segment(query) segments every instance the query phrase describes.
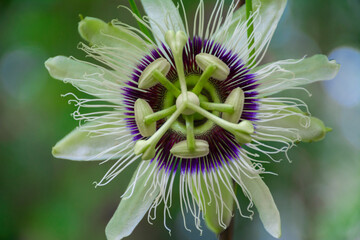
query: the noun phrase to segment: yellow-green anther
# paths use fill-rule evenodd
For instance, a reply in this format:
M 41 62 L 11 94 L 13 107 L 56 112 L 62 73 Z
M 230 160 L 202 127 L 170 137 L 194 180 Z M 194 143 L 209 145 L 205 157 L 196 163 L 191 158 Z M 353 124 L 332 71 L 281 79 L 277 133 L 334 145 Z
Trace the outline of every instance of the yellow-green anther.
M 159 82 L 168 90 L 176 97 L 178 97 L 181 93 L 181 91 L 171 82 L 158 70 L 155 70 L 153 73 L 153 77 L 159 81 L 157 82 Z
M 230 113 L 234 113 L 234 106 L 230 104 L 217 103 L 205 102 L 200 102 L 200 107 L 204 108 L 206 110 L 212 111 L 216 111 Z
M 185 116 L 186 124 L 187 138 L 186 136 L 188 149 L 190 152 L 194 152 L 195 150 L 195 144 L 194 127 L 194 116 L 192 115 L 188 115 L 190 116 Z
M 254 132 L 254 128 L 253 124 L 249 121 L 248 120 L 244 120 L 242 121 L 238 124 L 237 124 L 239 131 L 250 134 L 253 134 Z
M 198 96 L 192 92 L 186 92 L 188 93 L 183 93 L 177 98 L 176 103 L 177 108 L 180 108 L 185 102 L 189 102 L 197 106 L 200 106 L 200 101 Z M 185 115 L 190 115 L 194 113 L 195 112 L 191 109 L 187 108 L 181 113 Z M 185 100 L 185 96 L 187 96 L 187 100 Z
M 216 70 L 214 72 L 211 76 L 213 78 L 221 81 L 227 79 L 227 78 L 230 73 L 230 68 L 220 59 L 210 54 L 206 53 L 201 53 L 197 55 L 196 56 L 196 62 L 199 67 L 205 72 L 207 68 L 212 65 L 216 66 Z
M 156 154 L 155 145 L 151 144 L 149 144 L 148 140 L 138 140 L 135 145 L 134 148 L 134 153 L 137 155 L 143 154 L 142 156 L 142 160 L 150 160 L 155 157 Z
M 160 72 L 161 74 L 166 75 L 169 71 L 171 67 L 169 62 L 164 58 L 159 58 L 146 67 L 144 71 L 142 73 L 139 79 L 138 83 L 138 87 L 142 89 L 148 89 L 158 84 L 158 80 L 153 76 L 153 74 L 156 70 Z
M 159 111 L 150 115 L 145 116 L 144 120 L 145 124 L 150 124 L 157 121 L 162 119 L 172 114 L 176 111 L 176 106 L 172 106 L 172 107 Z
M 198 95 L 202 90 L 205 84 L 210 78 L 214 73 L 216 71 L 217 67 L 216 65 L 210 65 L 206 67 L 206 68 L 200 77 L 199 81 L 197 83 L 193 89 L 192 92 Z
M 236 140 L 236 141 L 241 144 L 250 143 L 252 140 L 252 138 L 250 134 L 240 133 L 242 132 L 238 132 L 234 135 Z
M 174 156 L 181 158 L 189 159 L 203 157 L 203 156 L 207 156 L 209 153 L 209 144 L 204 140 L 197 140 L 199 139 L 195 140 L 195 147 L 194 151 L 189 151 L 187 140 L 182 141 L 174 145 L 170 151 Z
M 187 99 L 187 86 L 185 76 L 183 61 L 183 50 L 188 40 L 188 38 L 184 32 L 180 31 L 179 30 L 176 34 L 173 30 L 171 30 L 165 33 L 165 40 L 166 42 L 169 46 L 173 54 L 176 68 L 177 70 L 178 75 L 182 94 L 184 94 L 185 100 Z
M 147 124 L 145 122 L 145 118 L 146 116 L 154 114 L 154 113 L 151 107 L 145 100 L 141 99 L 137 99 L 134 106 L 134 111 L 135 119 L 137 126 L 138 129 L 140 133 L 143 137 L 148 137 L 153 135 L 156 131 L 156 122 L 154 122 Z
M 236 88 L 230 93 L 225 102 L 225 104 L 228 104 L 233 106 L 234 107 L 234 111 L 231 113 L 225 112 L 222 114 L 222 118 L 230 122 L 237 123 L 239 122 L 243 111 L 244 103 L 245 99 L 245 95 L 242 89 L 240 88 Z

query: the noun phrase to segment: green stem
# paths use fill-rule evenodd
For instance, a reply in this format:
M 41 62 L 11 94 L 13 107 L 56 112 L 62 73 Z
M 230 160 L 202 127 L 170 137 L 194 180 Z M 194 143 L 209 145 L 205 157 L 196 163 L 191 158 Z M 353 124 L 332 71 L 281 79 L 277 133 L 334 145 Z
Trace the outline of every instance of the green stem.
M 230 114 L 234 112 L 234 106 L 230 104 L 217 103 L 205 102 L 200 102 L 200 107 L 201 107 L 205 109 L 211 111 L 216 111 L 230 113 Z
M 129 0 L 130 5 L 131 9 L 140 19 L 142 18 L 140 13 L 134 0 Z M 150 33 L 144 24 L 143 24 L 139 21 L 137 21 L 138 24 L 141 31 L 147 36 L 151 39 L 152 39 L 152 37 Z
M 252 15 L 253 13 L 252 0 L 246 0 L 246 9 L 247 27 L 248 46 L 249 51 L 252 48 L 255 42 L 254 36 L 252 36 L 254 31 L 253 19 Z M 255 53 L 255 48 L 253 48 L 250 53 L 249 58 L 249 62 L 250 64 L 253 60 Z
M 201 91 L 205 84 L 209 79 L 215 71 L 217 67 L 214 65 L 209 65 L 202 74 L 199 80 L 193 89 L 192 92 L 196 94 L 196 95 L 200 94 Z
M 172 106 L 172 107 L 162 110 L 147 116 L 145 116 L 144 121 L 145 125 L 146 123 L 147 125 L 162 119 L 172 114 L 176 111 L 176 106 Z
M 178 97 L 181 93 L 181 91 L 171 82 L 158 70 L 154 70 L 153 74 L 152 74 L 154 78 L 155 78 L 166 88 L 176 97 Z
M 194 119 L 193 115 L 187 115 L 189 116 L 185 116 L 186 123 L 187 137 L 187 142 L 188 148 L 190 152 L 194 152 L 195 150 L 195 144 L 194 127 Z

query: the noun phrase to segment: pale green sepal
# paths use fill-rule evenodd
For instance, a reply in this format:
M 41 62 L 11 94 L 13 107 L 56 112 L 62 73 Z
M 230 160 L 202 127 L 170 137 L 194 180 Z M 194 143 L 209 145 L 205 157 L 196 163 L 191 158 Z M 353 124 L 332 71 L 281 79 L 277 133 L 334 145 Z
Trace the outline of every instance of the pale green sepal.
M 116 159 L 120 157 L 125 153 L 118 148 L 116 146 L 125 141 L 130 139 L 132 137 L 125 137 L 123 136 L 125 133 L 106 135 L 100 136 L 94 133 L 89 133 L 89 130 L 94 131 L 100 131 L 107 128 L 113 129 L 117 127 L 109 122 L 108 124 L 104 124 L 108 121 L 106 118 L 100 118 L 97 122 L 93 122 L 87 123 L 77 128 L 70 133 L 61 140 L 53 147 L 52 152 L 53 156 L 57 158 L 70 160 L 81 161 L 87 161 L 112 159 Z
M 86 17 L 80 21 L 78 26 L 78 30 L 82 38 L 88 42 L 92 45 L 111 47 L 117 47 L 131 49 L 135 49 L 137 48 L 145 50 L 147 49 L 145 41 L 132 32 L 125 28 L 120 26 L 116 26 L 111 23 L 107 23 L 99 19 L 91 17 Z
M 265 41 L 271 38 L 274 32 L 283 13 L 286 6 L 287 0 L 252 0 L 253 10 L 254 12 L 259 11 L 259 15 L 254 20 L 255 31 L 254 46 L 257 51 L 259 48 L 264 49 L 266 46 Z M 221 33 L 222 31 L 226 32 L 227 38 L 231 38 L 234 34 L 235 29 L 239 30 L 238 24 L 246 24 L 246 8 L 245 3 L 243 6 L 234 12 L 232 19 L 232 24 L 225 29 L 221 29 Z M 241 40 L 242 41 L 238 41 L 241 46 L 238 46 L 238 50 L 242 48 L 244 44 L 248 45 L 247 37 L 245 33 Z M 219 39 L 223 36 L 218 36 Z
M 129 191 L 121 201 L 118 207 L 110 221 L 106 227 L 105 233 L 108 240 L 119 240 L 124 238 L 130 235 L 135 228 L 142 219 L 160 192 L 160 189 L 156 184 L 155 189 L 150 189 L 154 178 L 151 174 L 152 174 L 153 165 L 158 163 L 155 160 L 149 167 L 147 163 L 141 163 L 136 171 L 133 176 L 129 186 L 131 188 Z M 132 185 L 136 179 L 135 189 L 132 190 Z M 130 198 L 126 198 L 131 192 L 133 193 Z M 144 171 L 146 172 L 139 177 Z
M 313 142 L 323 140 L 326 134 L 329 130 L 319 118 L 313 117 L 308 116 L 298 108 L 292 107 L 286 107 L 286 110 L 267 110 L 263 112 L 270 113 L 279 114 L 279 116 L 284 115 L 288 115 L 292 112 L 295 114 L 278 119 L 257 124 L 261 126 L 276 127 L 286 129 L 290 129 L 297 130 L 296 133 L 287 131 L 280 131 L 280 130 L 276 132 L 268 130 L 262 129 L 258 130 L 264 133 L 274 136 L 268 138 L 272 140 L 280 140 L 284 141 L 288 140 L 296 142 L 298 141 L 309 142 Z M 283 109 L 287 105 L 281 104 L 275 104 Z
M 247 171 L 248 176 L 242 173 L 241 179 L 244 185 L 251 197 L 251 199 L 256 207 L 259 213 L 260 218 L 265 228 L 273 237 L 277 238 L 281 238 L 281 223 L 280 214 L 275 203 L 271 193 L 269 189 L 260 176 L 257 174 Z M 251 167 L 252 165 L 251 161 L 245 158 L 244 158 Z
M 311 57 L 298 60 L 288 60 L 271 63 L 277 70 L 273 72 L 264 78 L 259 81 L 260 84 L 257 89 L 261 96 L 266 96 L 274 94 L 287 89 L 324 80 L 330 80 L 334 78 L 340 69 L 340 65 L 335 62 L 335 60 L 329 60 L 327 56 L 323 55 L 315 55 Z M 269 64 L 262 66 L 258 67 L 252 70 L 251 73 L 261 72 L 264 68 L 269 66 Z
M 118 83 L 116 78 L 105 70 L 100 68 L 101 67 L 96 67 L 89 63 L 82 62 L 68 57 L 60 56 L 55 56 L 57 57 L 50 58 L 45 62 L 45 66 L 49 72 L 52 77 L 59 80 L 70 83 L 74 86 L 86 92 L 87 93 L 117 104 L 122 101 L 118 94 L 119 93 L 115 94 L 114 89 L 119 89 L 120 87 Z
M 177 8 L 174 4 L 172 0 L 140 0 L 143 6 L 146 13 L 150 19 L 151 29 L 152 27 L 152 32 L 159 46 L 161 46 L 161 43 L 165 43 L 164 35 L 170 30 L 176 31 L 185 31 L 184 25 L 181 17 Z

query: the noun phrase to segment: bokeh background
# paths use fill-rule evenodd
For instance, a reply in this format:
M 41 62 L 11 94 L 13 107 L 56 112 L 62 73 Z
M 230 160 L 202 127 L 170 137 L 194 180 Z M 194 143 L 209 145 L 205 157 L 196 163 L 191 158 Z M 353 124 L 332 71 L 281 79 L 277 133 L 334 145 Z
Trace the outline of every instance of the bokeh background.
M 128 5 L 126 0 L 0 0 L 0 240 L 94 240 L 105 239 L 104 228 L 112 215 L 131 176 L 134 168 L 130 168 L 105 187 L 94 188 L 93 181 L 99 180 L 110 166 L 53 159 L 50 148 L 63 136 L 78 125 L 69 115 L 75 108 L 67 103 L 67 99 L 59 96 L 68 92 L 77 92 L 69 85 L 50 78 L 43 64 L 47 58 L 57 55 L 71 55 L 82 59 L 85 55 L 76 47 L 81 40 L 77 32 L 78 14 L 102 18 L 107 21 L 116 18 L 136 26 L 135 22 L 125 10 L 116 8 L 119 4 Z M 337 79 L 308 86 L 311 96 L 303 92 L 289 92 L 285 94 L 304 98 L 314 115 L 324 120 L 333 130 L 324 141 L 311 144 L 300 144 L 289 152 L 293 163 L 285 162 L 265 166 L 280 176 L 266 175 L 265 180 L 271 189 L 282 216 L 283 240 L 337 240 L 341 239 L 360 240 L 360 50 L 360 0 L 290 0 L 264 61 L 271 61 L 308 56 L 318 53 L 326 54 L 343 65 Z M 256 214 L 253 221 L 242 219 L 237 215 L 235 225 L 235 239 L 267 240 L 272 238 L 265 232 Z M 153 225 L 149 225 L 145 219 L 128 239 L 166 239 L 170 238 L 162 223 L 163 217 L 161 212 Z M 178 207 L 172 209 L 173 219 L 167 221 L 172 230 L 171 239 L 216 239 L 207 230 L 201 236 L 195 228 L 190 234 L 184 230 Z M 189 16 L 194 12 L 198 1 L 184 0 Z M 210 10 L 215 0 L 206 0 L 206 7 Z

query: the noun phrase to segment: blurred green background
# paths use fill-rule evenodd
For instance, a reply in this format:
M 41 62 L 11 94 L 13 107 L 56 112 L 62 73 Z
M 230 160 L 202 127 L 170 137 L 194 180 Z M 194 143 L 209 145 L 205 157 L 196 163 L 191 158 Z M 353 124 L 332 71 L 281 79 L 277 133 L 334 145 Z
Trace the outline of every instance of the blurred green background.
M 95 188 L 92 182 L 100 179 L 110 166 L 96 163 L 82 163 L 53 159 L 50 148 L 63 136 L 78 125 L 69 115 L 74 109 L 61 94 L 76 92 L 71 86 L 50 78 L 43 64 L 47 58 L 57 55 L 84 57 L 84 53 L 77 49 L 77 45 L 81 40 L 77 32 L 78 13 L 101 18 L 107 21 L 116 18 L 136 26 L 134 21 L 125 10 L 116 8 L 119 4 L 128 5 L 126 0 L 0 0 L 0 192 L 0 239 L 9 240 L 94 240 L 105 239 L 104 230 L 117 205 L 133 171 L 133 166 L 105 187 Z M 360 0 L 289 0 L 288 6 L 266 56 L 265 62 L 313 55 L 317 53 L 327 54 L 342 64 L 341 72 L 335 80 L 314 84 L 307 87 L 313 94 L 311 98 L 304 92 L 287 92 L 288 95 L 301 97 L 307 102 L 312 113 L 334 129 L 322 143 L 300 144 L 290 151 L 291 164 L 285 161 L 279 164 L 271 164 L 265 167 L 280 176 L 265 175 L 265 180 L 272 191 L 282 217 L 284 240 L 336 240 L 341 239 L 360 240 L 360 33 Z M 273 239 L 265 232 L 256 214 L 253 223 L 236 215 L 235 239 Z M 169 235 L 163 226 L 163 217 L 161 211 L 154 225 L 149 225 L 145 219 L 128 239 L 168 239 Z M 167 219 L 172 230 L 171 239 L 216 239 L 206 230 L 201 238 L 195 229 L 190 233 L 184 230 L 178 207 L 172 209 L 173 220 Z M 189 16 L 193 13 L 198 1 L 184 0 Z M 209 12 L 215 1 L 205 0 Z

